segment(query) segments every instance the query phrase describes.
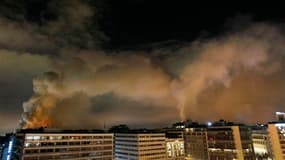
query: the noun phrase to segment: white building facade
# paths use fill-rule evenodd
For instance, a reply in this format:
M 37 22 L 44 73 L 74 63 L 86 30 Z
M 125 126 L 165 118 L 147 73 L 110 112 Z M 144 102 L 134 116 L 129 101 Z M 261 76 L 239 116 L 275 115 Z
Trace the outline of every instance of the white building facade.
M 115 160 L 166 160 L 166 143 L 165 134 L 163 133 L 118 133 L 116 134 L 115 135 Z

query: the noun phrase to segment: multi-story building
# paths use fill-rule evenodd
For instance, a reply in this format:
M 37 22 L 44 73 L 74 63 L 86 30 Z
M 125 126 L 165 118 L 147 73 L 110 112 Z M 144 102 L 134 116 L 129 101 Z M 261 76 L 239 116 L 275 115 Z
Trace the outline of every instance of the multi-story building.
M 284 160 L 285 158 L 285 123 L 280 122 L 276 122 L 274 123 L 269 123 L 267 129 L 270 142 L 271 149 L 273 158 L 275 160 Z
M 255 160 L 253 147 L 251 139 L 251 132 L 250 128 L 243 126 L 238 126 L 232 125 L 230 126 L 217 126 L 209 127 L 207 133 L 208 149 L 208 153 L 209 159 L 214 160 L 229 160 L 227 159 L 235 160 L 233 159 L 240 160 Z
M 17 158 L 14 156 L 15 148 L 15 144 L 16 140 L 15 139 L 15 135 L 11 133 L 7 134 L 6 134 L 5 138 L 4 136 L 2 140 L 1 153 L 1 160 L 14 160 Z
M 1 154 L 3 154 L 3 150 L 5 146 L 5 142 L 6 140 L 5 136 L 0 136 L 0 160 L 2 160 L 3 155 Z
M 181 138 L 166 138 L 166 149 L 167 159 L 170 160 L 184 160 L 185 158 L 184 153 L 185 155 L 184 150 L 184 140 Z
M 256 159 L 268 160 L 272 160 L 272 155 L 269 138 L 266 126 L 259 126 L 252 129 L 252 141 L 255 155 Z
M 206 126 L 196 125 L 197 126 L 192 126 L 188 128 L 185 128 L 184 133 L 184 137 L 185 155 L 186 159 L 193 160 L 206 160 L 208 159 L 207 140 L 207 130 Z
M 61 131 L 53 131 L 51 132 L 46 130 L 43 132 L 18 132 L 16 135 L 16 149 L 17 153 L 14 159 L 29 160 L 43 160 L 52 159 L 56 160 L 61 159 L 65 159 L 72 160 L 70 159 L 85 160 L 113 160 L 113 134 L 109 133 L 98 133 L 86 131 L 82 132 L 71 131 L 67 132 Z
M 167 159 L 170 160 L 183 160 L 185 159 L 184 142 L 183 133 L 183 129 L 171 128 L 167 128 L 169 129 L 165 129 L 166 137 L 166 149 Z
M 165 160 L 166 158 L 166 150 L 165 133 L 116 133 L 115 136 L 115 160 Z

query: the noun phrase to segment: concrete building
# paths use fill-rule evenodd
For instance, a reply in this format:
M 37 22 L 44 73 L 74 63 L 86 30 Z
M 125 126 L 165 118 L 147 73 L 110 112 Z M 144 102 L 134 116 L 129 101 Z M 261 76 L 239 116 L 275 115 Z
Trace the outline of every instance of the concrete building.
M 183 160 L 185 159 L 184 146 L 184 140 L 180 138 L 174 139 L 176 138 L 166 138 L 166 149 L 167 159 L 170 160 Z
M 16 158 L 14 152 L 15 154 L 15 144 L 16 140 L 15 139 L 15 135 L 11 133 L 8 134 L 7 133 L 5 137 L 2 137 L 1 148 L 1 160 L 15 160 Z
M 165 160 L 166 158 L 166 143 L 165 134 L 163 133 L 116 133 L 115 136 L 115 160 Z
M 275 122 L 277 123 L 269 123 L 268 125 L 268 129 L 267 129 L 270 142 L 271 149 L 272 151 L 272 155 L 274 160 L 284 160 L 285 158 L 285 123 L 279 122 Z
M 210 160 L 255 160 L 253 147 L 251 139 L 251 132 L 250 128 L 243 126 L 238 126 L 232 125 L 230 126 L 217 126 L 209 127 L 207 132 L 208 148 L 208 155 Z
M 253 129 L 252 130 L 252 141 L 255 155 L 256 159 L 268 160 L 272 160 L 272 155 L 269 138 L 267 130 L 268 129 L 264 126 L 260 127 L 257 128 Z
M 17 150 L 16 159 L 27 160 L 41 160 L 52 159 L 56 160 L 61 159 L 65 159 L 72 160 L 70 159 L 85 160 L 113 160 L 113 134 L 109 133 L 95 133 L 87 131 L 80 132 L 72 131 L 69 132 L 61 131 L 52 132 L 48 131 L 42 132 L 18 132 L 16 135 L 17 143 L 16 141 L 17 148 L 14 150 Z
M 176 129 L 171 128 L 173 129 L 167 129 L 165 130 L 166 136 L 166 149 L 167 159 L 170 160 L 184 160 L 185 158 L 184 142 L 183 133 L 183 129 L 179 129 L 175 128 Z
M 185 154 L 185 158 L 189 160 L 204 160 L 208 159 L 207 140 L 207 130 L 206 126 L 191 126 L 193 127 L 186 128 L 184 131 L 184 138 Z

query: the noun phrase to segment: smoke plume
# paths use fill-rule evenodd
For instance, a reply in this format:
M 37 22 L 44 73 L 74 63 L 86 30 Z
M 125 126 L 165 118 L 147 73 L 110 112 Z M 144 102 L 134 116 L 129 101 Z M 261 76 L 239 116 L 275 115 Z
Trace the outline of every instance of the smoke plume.
M 245 122 L 267 121 L 272 119 L 274 111 L 284 111 L 285 88 L 284 51 L 285 34 L 282 25 L 262 23 L 253 23 L 244 28 L 233 27 L 237 31 L 227 32 L 217 38 L 195 40 L 191 43 L 169 46 L 157 45 L 151 50 L 105 51 L 100 46 L 109 39 L 99 30 L 96 19 L 100 14 L 95 5 L 90 5 L 92 1 L 72 0 L 31 1 L 9 0 L 0 1 L 0 74 L 13 82 L 18 83 L 16 91 L 26 88 L 30 84 L 21 85 L 18 81 L 25 82 L 29 80 L 40 72 L 45 72 L 33 79 L 33 96 L 23 104 L 24 111 L 21 124 L 24 128 L 48 127 L 69 128 L 94 128 L 116 123 L 145 124 L 151 126 L 159 124 L 166 124 L 172 121 L 190 119 L 200 121 L 216 120 L 222 118 L 229 120 Z M 42 9 L 34 10 L 26 6 L 38 6 Z M 5 88 L 1 86 L 2 96 L 7 94 Z M 4 81 L 0 81 L 0 85 L 7 86 Z
M 47 73 L 42 76 L 35 79 L 33 83 L 35 95 L 29 101 L 24 104 L 24 114 L 25 127 L 32 128 L 44 126 L 51 127 L 70 127 L 84 119 L 88 122 L 88 117 L 95 116 L 91 114 L 91 98 L 111 93 L 118 97 L 124 98 L 141 104 L 145 104 L 168 107 L 175 106 L 175 101 L 171 94 L 170 87 L 171 79 L 160 67 L 153 65 L 150 59 L 140 55 L 126 55 L 122 53 L 116 56 L 108 56 L 103 53 L 82 52 L 78 56 L 63 60 L 55 60 L 52 71 Z M 90 125 L 94 125 L 99 122 L 93 121 Z
M 114 120 L 125 119 L 125 121 L 137 121 L 136 117 L 130 116 L 141 107 L 148 110 L 145 117 L 137 117 L 143 122 L 147 122 L 150 116 L 157 116 L 149 123 L 155 123 L 159 121 L 179 117 L 183 119 L 192 119 L 201 121 L 214 120 L 221 118 L 243 122 L 268 121 L 276 110 L 282 110 L 284 103 L 285 80 L 284 73 L 284 34 L 279 28 L 265 24 L 255 24 L 242 31 L 232 33 L 218 39 L 203 41 L 197 41 L 175 50 L 158 49 L 149 54 L 144 52 L 134 52 L 106 53 L 102 51 L 82 51 L 76 55 L 54 59 L 50 71 L 34 79 L 34 96 L 28 101 L 24 103 L 24 127 L 31 128 L 46 126 L 67 128 L 78 127 L 84 122 L 86 127 L 95 126 L 103 123 L 100 119 L 106 117 Z M 115 97 L 121 99 L 115 103 L 99 103 L 98 99 L 111 94 L 111 98 L 106 101 L 111 101 Z M 129 113 L 124 114 L 120 113 L 127 106 Z M 103 110 L 102 114 L 93 112 L 94 108 L 98 110 Z M 120 100 L 127 100 L 123 107 Z M 165 56 L 157 60 L 160 55 Z
M 220 39 L 212 40 L 206 43 L 199 43 L 200 47 L 200 52 L 193 62 L 184 66 L 178 80 L 174 80 L 175 96 L 177 97 L 178 105 L 182 118 L 185 119 L 189 117 L 206 121 L 210 119 L 214 120 L 220 117 L 233 120 L 243 121 L 246 119 L 251 122 L 261 120 L 267 120 L 271 118 L 274 112 L 282 107 L 283 95 L 278 93 L 282 92 L 284 83 L 280 84 L 280 80 L 284 79 L 283 75 L 284 47 L 283 49 L 284 35 L 281 31 L 274 27 L 263 24 L 254 25 L 242 32 L 238 32 L 227 36 Z M 259 111 L 257 116 L 254 112 Z M 276 83 L 279 84 L 277 88 Z

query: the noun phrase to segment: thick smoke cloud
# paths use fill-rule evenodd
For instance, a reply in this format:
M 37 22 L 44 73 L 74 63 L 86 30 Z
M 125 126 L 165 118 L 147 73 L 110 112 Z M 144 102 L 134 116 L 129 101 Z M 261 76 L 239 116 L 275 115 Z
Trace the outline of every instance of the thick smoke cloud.
M 111 93 L 117 97 L 137 102 L 138 106 L 133 106 L 133 110 L 140 109 L 138 107 L 143 104 L 145 106 L 150 105 L 156 107 L 164 107 L 164 109 L 175 106 L 175 101 L 171 95 L 170 86 L 171 80 L 168 75 L 163 72 L 160 67 L 156 66 L 151 63 L 150 59 L 139 55 L 130 55 L 122 53 L 116 56 L 108 56 L 102 53 L 81 52 L 78 56 L 63 60 L 56 60 L 53 65 L 53 71 L 45 74 L 41 77 L 34 79 L 34 88 L 35 96 L 24 104 L 25 117 L 27 121 L 26 127 L 40 127 L 43 125 L 50 127 L 71 127 L 85 119 L 89 119 L 93 116 L 90 112 L 92 105 L 89 98 Z M 97 123 L 99 121 L 86 121 L 86 125 Z M 100 106 L 104 108 L 108 106 Z
M 126 123 L 138 126 L 142 124 L 149 126 L 165 125 L 177 120 L 190 119 L 200 121 L 216 120 L 222 118 L 229 120 L 246 122 L 265 121 L 272 120 L 274 111 L 284 111 L 285 88 L 284 65 L 284 32 L 281 26 L 263 23 L 253 24 L 243 28 L 238 31 L 228 33 L 218 38 L 198 40 L 189 44 L 163 47 L 159 46 L 151 51 L 107 51 L 98 49 L 107 38 L 98 29 L 92 19 L 96 18 L 97 10 L 85 2 L 78 0 L 67 0 L 59 1 L 53 0 L 45 3 L 39 14 L 29 14 L 29 8 L 11 13 L 4 9 L 0 11 L 0 73 L 2 77 L 0 81 L 1 89 L 0 93 L 1 97 L 1 113 L 9 116 L 1 116 L 4 123 L 8 121 L 8 117 L 19 117 L 21 111 L 20 102 L 25 101 L 23 105 L 24 114 L 21 122 L 22 126 L 27 128 L 32 127 L 87 128 L 100 128 L 120 123 Z M 18 0 L 4 1 L 14 8 L 14 4 L 21 5 Z M 15 106 L 19 109 L 14 113 Z
M 49 66 L 50 66 L 48 57 L 44 56 L 35 55 L 27 53 L 22 53 L 6 50 L 0 49 L 0 76 L 1 74 L 0 83 L 0 101 L 1 123 L 0 121 L 1 127 L 0 132 L 7 132 L 16 127 L 18 123 L 19 119 L 21 119 L 22 109 L 21 107 L 23 102 L 25 101 L 33 94 L 32 89 L 32 79 L 43 72 L 48 71 Z
M 282 109 L 283 94 L 279 94 L 284 91 L 282 80 L 284 80 L 283 73 L 284 50 L 283 45 L 284 39 L 284 35 L 281 31 L 274 27 L 263 24 L 254 25 L 242 32 L 235 33 L 217 40 L 212 40 L 206 43 L 198 44 L 201 48 L 199 55 L 189 64 L 183 67 L 179 80 L 174 81 L 176 97 L 177 97 L 182 118 L 185 119 L 189 117 L 206 121 L 210 119 L 214 120 L 220 117 L 233 120 L 254 122 L 255 121 L 266 121 L 272 118 L 274 111 Z M 259 111 L 257 116 L 255 111 Z
M 191 119 L 202 121 L 213 120 L 224 118 L 231 120 L 244 122 L 267 121 L 271 119 L 274 111 L 282 110 L 284 86 L 284 62 L 283 44 L 284 38 L 283 33 L 279 28 L 264 24 L 255 24 L 243 31 L 232 33 L 218 39 L 196 42 L 176 50 L 165 51 L 165 49 L 153 51 L 154 55 L 141 52 L 124 52 L 113 54 L 107 54 L 101 51 L 83 51 L 72 57 L 64 57 L 53 61 L 51 71 L 34 80 L 34 88 L 35 96 L 24 104 L 25 116 L 25 127 L 39 127 L 45 125 L 49 127 L 62 127 L 71 128 L 75 126 L 79 126 L 81 121 L 91 122 L 85 126 L 97 126 L 106 122 L 103 117 L 117 117 L 114 122 L 131 121 L 139 120 L 143 123 L 148 121 L 147 115 L 156 117 L 152 119 L 154 123 L 157 119 L 165 121 L 179 117 L 184 120 Z M 101 98 L 109 94 L 113 95 L 107 99 L 111 101 L 116 98 L 127 102 L 123 107 L 120 103 L 99 103 Z M 132 114 L 142 108 L 149 110 L 145 117 L 131 117 Z M 161 54 L 158 52 L 170 52 L 158 62 L 156 56 Z M 125 114 L 119 113 L 126 108 L 130 110 Z M 90 118 L 95 121 L 87 121 Z M 256 111 L 260 111 L 257 116 Z M 97 118 L 92 118 L 95 114 Z M 99 107 L 103 108 L 101 112 Z
M 1 122 L 2 130 L 8 131 L 7 129 L 15 128 L 18 124 L 14 122 L 21 119 L 22 103 L 28 99 L 33 94 L 32 79 L 38 75 L 49 70 L 51 57 L 55 57 L 67 50 L 75 52 L 81 48 L 98 48 L 106 38 L 104 34 L 98 30 L 98 26 L 94 23 L 98 14 L 95 15 L 93 7 L 83 1 L 79 0 L 48 1 L 42 0 L 37 1 L 29 0 L 25 1 L 17 0 L 5 0 L 0 2 L 0 73 L 1 77 L 0 84 L 0 102 Z M 71 12 L 74 8 L 77 12 Z M 1 116 L 4 115 L 11 115 L 9 116 Z

